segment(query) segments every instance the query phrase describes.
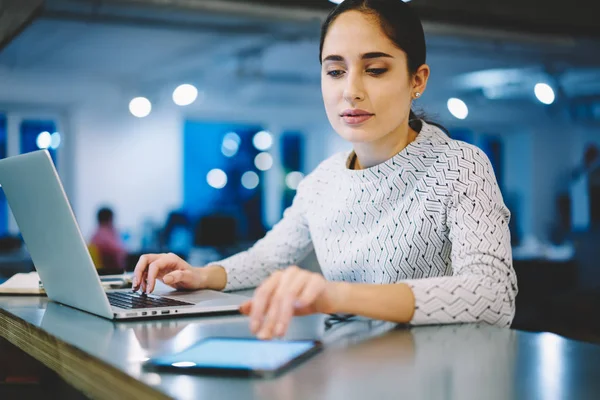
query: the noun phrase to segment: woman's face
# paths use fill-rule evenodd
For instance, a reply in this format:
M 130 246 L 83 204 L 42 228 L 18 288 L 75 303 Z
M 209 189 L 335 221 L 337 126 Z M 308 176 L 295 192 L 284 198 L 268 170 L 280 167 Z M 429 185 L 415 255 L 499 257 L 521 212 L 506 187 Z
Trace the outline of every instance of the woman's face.
M 419 87 L 419 77 L 411 77 L 408 71 L 406 54 L 393 43 L 384 33 L 375 17 L 356 11 L 349 11 L 340 15 L 330 27 L 323 45 L 322 62 L 322 91 L 326 112 L 331 125 L 341 137 L 353 143 L 362 143 L 375 142 L 404 128 L 407 124 L 412 100 L 417 92 L 423 93 L 425 83 Z

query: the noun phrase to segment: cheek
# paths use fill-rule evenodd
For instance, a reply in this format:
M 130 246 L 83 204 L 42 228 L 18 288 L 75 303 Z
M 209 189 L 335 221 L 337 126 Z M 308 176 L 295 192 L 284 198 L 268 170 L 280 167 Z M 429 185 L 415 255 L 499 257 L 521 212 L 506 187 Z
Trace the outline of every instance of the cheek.
M 410 96 L 407 87 L 394 87 L 394 85 L 382 85 L 374 91 L 375 95 L 371 97 L 376 109 L 383 113 L 395 115 L 399 117 L 406 112 L 408 113 L 410 105 Z
M 336 87 L 329 82 L 323 82 L 322 85 L 322 95 L 327 114 L 337 113 L 338 95 L 336 91 Z

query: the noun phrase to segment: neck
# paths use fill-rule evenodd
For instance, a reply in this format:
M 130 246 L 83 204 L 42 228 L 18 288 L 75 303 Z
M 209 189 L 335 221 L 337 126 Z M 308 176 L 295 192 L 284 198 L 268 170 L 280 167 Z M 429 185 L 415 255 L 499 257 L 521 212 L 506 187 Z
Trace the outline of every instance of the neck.
M 357 143 L 353 146 L 356 157 L 354 165 L 354 169 L 362 169 L 369 168 L 382 163 L 388 160 L 400 152 L 417 137 L 418 133 L 406 124 L 378 140 L 373 142 L 363 143 Z

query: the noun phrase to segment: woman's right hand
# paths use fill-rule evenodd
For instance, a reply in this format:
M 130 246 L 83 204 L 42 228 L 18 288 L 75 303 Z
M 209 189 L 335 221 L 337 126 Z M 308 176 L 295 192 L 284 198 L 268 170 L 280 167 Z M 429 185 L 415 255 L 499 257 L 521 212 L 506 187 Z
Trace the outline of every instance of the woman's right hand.
M 191 290 L 208 289 L 222 290 L 225 285 L 226 281 L 226 271 L 221 267 L 211 267 L 195 268 L 173 253 L 168 253 L 164 254 L 145 254 L 141 256 L 135 268 L 132 287 L 135 292 L 141 288 L 142 292 L 150 293 L 154 290 L 156 279 L 160 279 L 163 283 L 177 289 Z

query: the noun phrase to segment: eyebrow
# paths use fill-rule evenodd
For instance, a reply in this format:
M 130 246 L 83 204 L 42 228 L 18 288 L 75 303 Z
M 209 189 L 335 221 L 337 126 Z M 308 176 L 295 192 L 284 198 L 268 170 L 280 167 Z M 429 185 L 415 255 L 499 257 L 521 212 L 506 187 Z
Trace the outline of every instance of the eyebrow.
M 394 57 L 386 53 L 380 52 L 370 52 L 362 55 L 361 58 L 363 60 L 379 58 L 394 58 Z M 323 62 L 328 61 L 344 61 L 344 57 L 337 55 L 329 55 L 323 59 Z

